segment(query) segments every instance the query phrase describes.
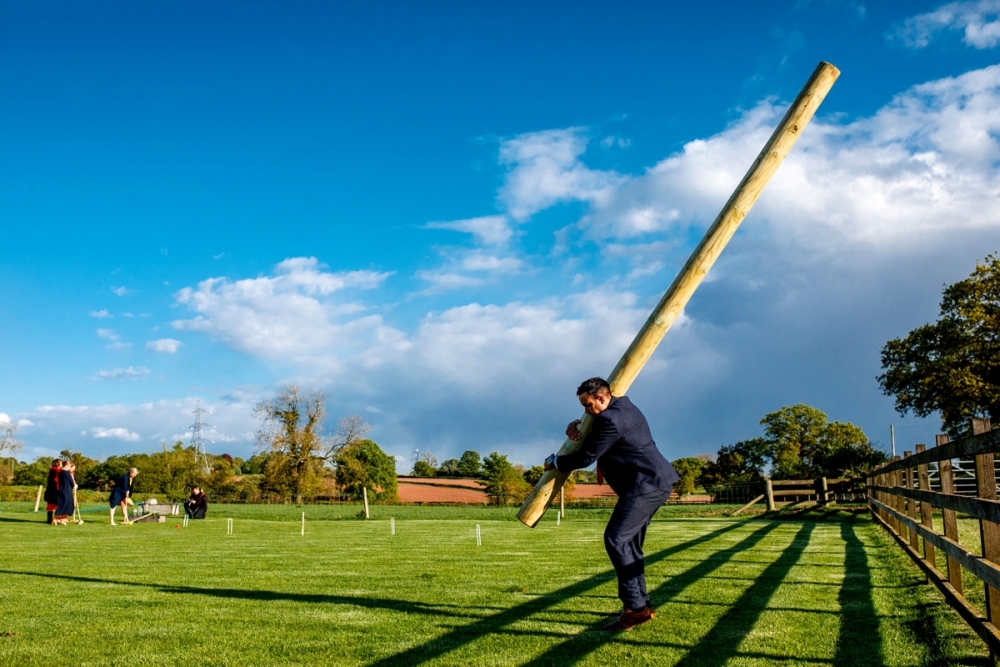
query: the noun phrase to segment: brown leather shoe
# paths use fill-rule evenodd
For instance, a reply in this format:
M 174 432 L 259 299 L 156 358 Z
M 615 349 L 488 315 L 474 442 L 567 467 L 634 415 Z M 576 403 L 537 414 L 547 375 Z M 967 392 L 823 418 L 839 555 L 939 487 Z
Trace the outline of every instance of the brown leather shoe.
M 627 609 L 613 622 L 605 625 L 604 629 L 610 631 L 618 631 L 629 630 L 635 627 L 651 620 L 655 617 L 655 613 L 652 607 L 648 605 L 640 610 L 631 610 Z

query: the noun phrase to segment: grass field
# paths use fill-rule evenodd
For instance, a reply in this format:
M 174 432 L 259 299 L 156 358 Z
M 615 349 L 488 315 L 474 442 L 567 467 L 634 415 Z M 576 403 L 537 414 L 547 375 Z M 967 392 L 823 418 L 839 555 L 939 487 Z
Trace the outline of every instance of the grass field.
M 553 512 L 533 531 L 513 520 L 513 510 L 474 508 L 375 507 L 372 521 L 353 520 L 358 507 L 308 506 L 305 537 L 300 535 L 300 508 L 283 506 L 212 506 L 210 518 L 177 529 L 179 522 L 110 527 L 104 513 L 86 513 L 84 526 L 49 527 L 26 504 L 0 503 L 0 665 L 378 665 L 683 665 L 986 665 L 988 652 L 922 579 L 908 560 L 866 517 L 833 512 L 818 520 L 730 519 L 686 514 L 687 508 L 665 508 L 651 527 L 646 542 L 648 584 L 658 615 L 653 622 L 625 634 L 608 634 L 599 628 L 618 607 L 614 579 L 603 550 L 602 533 L 608 510 L 575 510 L 557 527 Z M 227 537 L 225 517 L 234 518 L 234 534 Z M 475 524 L 481 525 L 482 547 L 476 547 Z M 395 517 L 396 536 L 390 535 L 389 516 Z

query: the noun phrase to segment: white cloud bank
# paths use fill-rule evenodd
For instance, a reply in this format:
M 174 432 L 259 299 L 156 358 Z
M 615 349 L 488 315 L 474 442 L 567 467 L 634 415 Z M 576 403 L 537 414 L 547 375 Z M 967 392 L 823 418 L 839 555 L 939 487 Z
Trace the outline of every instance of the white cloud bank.
M 107 438 L 121 440 L 127 442 L 136 442 L 140 440 L 140 435 L 125 428 L 120 427 L 112 428 L 95 427 L 90 429 L 91 436 L 98 439 L 103 439 Z
M 938 34 L 947 31 L 961 31 L 962 41 L 969 46 L 980 49 L 994 48 L 1000 41 L 1000 0 L 975 0 L 947 3 L 932 11 L 908 19 L 902 24 L 889 33 L 890 38 L 901 42 L 906 46 L 918 49 L 927 47 Z
M 375 289 L 392 274 L 370 271 L 326 272 L 315 257 L 286 259 L 275 267 L 275 275 L 232 282 L 225 278 L 213 278 L 203 281 L 195 288 L 184 288 L 175 294 L 177 302 L 187 306 L 198 315 L 194 319 L 176 320 L 173 325 L 177 330 L 202 332 L 221 340 L 235 349 L 261 357 L 308 363 L 319 353 L 329 350 L 346 349 L 359 339 L 374 335 L 382 328 L 381 316 L 373 315 L 349 319 L 368 309 L 363 303 L 337 298 L 343 292 Z

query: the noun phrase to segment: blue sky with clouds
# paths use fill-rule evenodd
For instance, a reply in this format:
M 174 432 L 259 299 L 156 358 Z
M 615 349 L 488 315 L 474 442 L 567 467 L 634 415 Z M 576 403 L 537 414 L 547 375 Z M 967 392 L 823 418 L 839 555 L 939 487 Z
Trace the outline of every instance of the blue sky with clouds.
M 444 458 L 498 449 L 529 465 L 559 446 L 563 426 L 580 413 L 572 392 L 581 378 L 608 373 L 816 64 L 827 59 L 843 72 L 819 113 L 631 391 L 668 457 L 693 456 L 757 434 L 764 413 L 801 401 L 857 425 L 883 446 L 895 422 L 901 447 L 932 440 L 937 420 L 901 419 L 878 390 L 879 350 L 885 341 L 935 318 L 942 285 L 968 276 L 976 260 L 1000 248 L 1000 0 L 877 3 L 797 0 L 771 3 L 253 3 L 0 2 L 0 221 L 4 251 L 0 269 L 0 414 L 19 423 L 25 459 L 73 447 L 97 458 L 188 438 L 198 400 L 209 410 L 211 449 L 247 456 L 253 451 L 253 404 L 287 382 L 328 392 L 331 419 L 358 413 L 372 424 L 372 436 L 409 471 L 416 448 Z

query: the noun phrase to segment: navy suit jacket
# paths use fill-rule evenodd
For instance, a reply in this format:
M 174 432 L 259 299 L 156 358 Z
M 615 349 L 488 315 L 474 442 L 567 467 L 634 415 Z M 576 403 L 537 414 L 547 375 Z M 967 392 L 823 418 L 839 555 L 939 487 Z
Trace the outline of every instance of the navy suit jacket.
M 619 497 L 636 496 L 659 491 L 669 491 L 679 479 L 679 475 L 657 448 L 644 415 L 635 407 L 627 396 L 612 398 L 607 408 L 593 417 L 592 428 L 576 452 L 555 457 L 555 467 L 563 473 L 586 467 L 596 460 L 602 471 L 605 479 Z

